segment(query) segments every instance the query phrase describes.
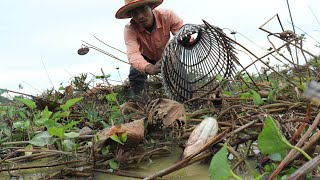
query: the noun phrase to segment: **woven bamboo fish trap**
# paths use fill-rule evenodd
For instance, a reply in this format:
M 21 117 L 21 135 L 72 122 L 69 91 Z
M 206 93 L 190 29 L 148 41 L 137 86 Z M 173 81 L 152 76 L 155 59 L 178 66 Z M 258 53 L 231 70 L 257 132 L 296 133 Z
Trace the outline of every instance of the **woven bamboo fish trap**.
M 165 49 L 162 59 L 162 73 L 165 90 L 171 99 L 175 100 L 182 103 L 187 102 L 197 99 L 209 98 L 215 90 L 221 86 L 217 80 L 218 78 L 229 79 L 233 79 L 235 75 L 235 65 L 238 61 L 233 45 L 222 31 L 222 30 L 209 24 L 203 20 L 204 24 L 199 25 L 189 24 L 184 25 L 168 44 Z M 193 41 L 188 40 L 192 37 Z

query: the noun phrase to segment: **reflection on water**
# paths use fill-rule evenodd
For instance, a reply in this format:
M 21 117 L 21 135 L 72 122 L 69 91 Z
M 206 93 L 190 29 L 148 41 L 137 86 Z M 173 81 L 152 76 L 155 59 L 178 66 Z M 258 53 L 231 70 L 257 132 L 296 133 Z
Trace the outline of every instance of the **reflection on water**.
M 174 149 L 172 154 L 169 155 L 156 158 L 152 158 L 152 161 L 147 161 L 141 162 L 139 168 L 135 169 L 127 169 L 130 171 L 135 172 L 144 176 L 147 176 L 153 174 L 171 166 L 177 162 L 182 153 L 181 149 Z M 172 173 L 166 176 L 164 176 L 164 179 L 180 180 L 195 180 L 193 179 L 202 180 L 209 180 L 208 173 L 209 164 L 197 163 Z M 116 176 L 108 175 L 101 173 L 97 173 L 95 176 L 97 180 L 103 180 L 107 179 L 114 180 L 132 180 L 136 178 L 129 178 Z

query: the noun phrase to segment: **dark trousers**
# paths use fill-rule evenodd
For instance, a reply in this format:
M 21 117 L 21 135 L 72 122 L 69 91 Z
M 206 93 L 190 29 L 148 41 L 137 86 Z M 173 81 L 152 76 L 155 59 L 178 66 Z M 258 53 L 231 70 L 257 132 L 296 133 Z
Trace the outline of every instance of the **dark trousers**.
M 129 80 L 129 84 L 131 93 L 133 95 L 140 95 L 145 88 L 145 82 L 147 78 L 147 74 L 142 73 L 136 69 L 132 66 L 130 66 L 129 77 L 128 75 Z M 152 60 L 147 57 L 143 55 L 142 55 L 146 61 L 154 65 L 155 63 L 156 65 L 156 61 Z

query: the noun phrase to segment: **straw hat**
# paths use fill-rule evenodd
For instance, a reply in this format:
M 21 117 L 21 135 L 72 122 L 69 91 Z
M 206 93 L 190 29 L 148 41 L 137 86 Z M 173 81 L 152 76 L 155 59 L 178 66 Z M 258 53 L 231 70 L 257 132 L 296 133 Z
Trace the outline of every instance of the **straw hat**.
M 146 5 L 146 4 L 150 5 L 152 9 L 153 9 L 158 6 L 164 1 L 162 0 L 125 0 L 125 5 L 120 8 L 117 12 L 115 16 L 116 18 L 120 19 L 131 18 L 131 17 L 128 13 L 129 11 L 134 9 L 140 6 Z

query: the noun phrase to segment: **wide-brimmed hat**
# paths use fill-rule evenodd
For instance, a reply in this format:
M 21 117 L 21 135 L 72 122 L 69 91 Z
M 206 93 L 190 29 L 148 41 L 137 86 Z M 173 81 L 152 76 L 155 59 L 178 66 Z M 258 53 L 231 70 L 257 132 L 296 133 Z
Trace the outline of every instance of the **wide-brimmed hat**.
M 147 5 L 147 4 L 151 6 L 152 9 L 160 5 L 163 1 L 164 0 L 125 0 L 125 5 L 123 6 L 116 12 L 115 17 L 119 19 L 121 19 L 130 18 L 131 16 L 132 15 L 128 14 L 129 11 L 134 9 L 140 6 Z

